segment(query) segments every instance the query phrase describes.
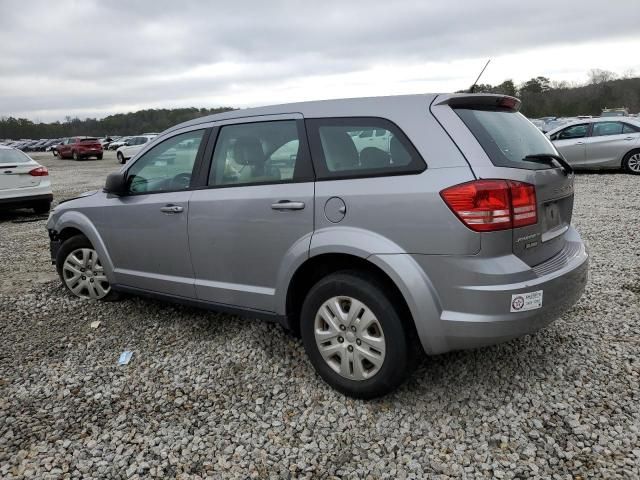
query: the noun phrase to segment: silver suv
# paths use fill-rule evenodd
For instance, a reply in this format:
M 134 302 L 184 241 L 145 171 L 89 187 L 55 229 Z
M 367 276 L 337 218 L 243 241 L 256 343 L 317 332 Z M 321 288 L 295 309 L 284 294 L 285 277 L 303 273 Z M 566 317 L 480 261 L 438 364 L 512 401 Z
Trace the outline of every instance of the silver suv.
M 331 386 L 353 397 L 370 398 L 392 391 L 405 379 L 422 353 L 433 354 L 496 343 L 536 331 L 555 319 L 578 300 L 587 282 L 588 256 L 580 236 L 571 225 L 574 191 L 572 170 L 545 136 L 518 112 L 519 100 L 499 95 L 424 95 L 322 101 L 234 111 L 185 122 L 162 133 L 117 173 L 109 175 L 104 189 L 58 205 L 48 221 L 52 257 L 65 288 L 80 298 L 110 300 L 122 292 L 145 295 L 273 320 L 301 336 L 312 365 Z M 387 141 L 367 143 L 361 133 L 373 131 Z

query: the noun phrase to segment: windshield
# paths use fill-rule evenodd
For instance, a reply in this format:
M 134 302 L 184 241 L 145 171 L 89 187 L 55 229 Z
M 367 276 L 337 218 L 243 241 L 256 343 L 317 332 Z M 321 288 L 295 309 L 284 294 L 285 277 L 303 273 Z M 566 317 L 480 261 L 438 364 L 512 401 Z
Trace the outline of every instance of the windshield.
M 484 149 L 494 165 L 508 167 L 534 169 L 551 168 L 542 164 L 525 161 L 525 156 L 544 154 L 559 155 L 553 145 L 535 126 L 520 113 L 508 110 L 456 108 L 456 112 Z
M 29 157 L 20 151 L 13 149 L 0 149 L 0 164 L 11 164 L 13 165 L 23 163 L 27 163 L 31 161 Z

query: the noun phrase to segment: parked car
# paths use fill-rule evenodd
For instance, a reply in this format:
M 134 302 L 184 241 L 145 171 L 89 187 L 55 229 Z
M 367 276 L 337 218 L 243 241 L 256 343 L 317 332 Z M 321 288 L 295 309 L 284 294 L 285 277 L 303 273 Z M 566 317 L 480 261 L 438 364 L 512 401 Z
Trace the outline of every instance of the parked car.
M 101 145 L 97 138 L 93 137 L 69 137 L 56 147 L 56 154 L 60 159 L 71 158 L 78 160 L 94 157 L 100 161 L 103 157 L 103 150 Z
M 11 147 L 0 146 L 0 208 L 4 209 L 11 208 L 33 208 L 36 213 L 43 214 L 49 211 L 53 196 L 47 168 L 39 164 L 22 151 Z
M 131 137 L 130 136 L 120 137 L 119 139 L 112 142 L 110 144 L 108 148 L 111 150 L 116 150 L 120 147 L 124 145 Z
M 606 118 L 592 118 L 575 121 L 555 129 L 547 134 L 557 149 L 572 166 L 583 169 L 622 169 L 632 174 L 640 174 L 640 122 L 629 118 L 620 119 Z
M 119 163 L 123 164 L 129 159 L 134 156 L 142 149 L 144 145 L 157 136 L 158 135 L 152 134 L 146 134 L 129 138 L 122 146 L 117 149 L 116 155 Z
M 601 113 L 601 117 L 625 117 L 629 116 L 629 112 L 627 108 L 625 107 L 620 107 L 616 108 L 607 108 L 603 109 Z
M 587 282 L 588 256 L 580 236 L 571 224 L 574 191 L 572 170 L 545 136 L 518 112 L 520 101 L 512 97 L 482 94 L 420 95 L 324 101 L 233 111 L 192 120 L 165 131 L 119 171 L 108 176 L 104 189 L 56 206 L 48 222 L 52 256 L 64 287 L 79 298 L 111 300 L 124 291 L 273 320 L 300 334 L 312 364 L 329 384 L 348 395 L 367 399 L 393 390 L 405 379 L 422 351 L 432 354 L 496 343 L 536 331 L 555 319 L 578 300 Z M 388 130 L 389 146 L 356 148 L 354 133 L 369 130 Z M 281 152 L 296 149 L 294 165 L 280 165 Z

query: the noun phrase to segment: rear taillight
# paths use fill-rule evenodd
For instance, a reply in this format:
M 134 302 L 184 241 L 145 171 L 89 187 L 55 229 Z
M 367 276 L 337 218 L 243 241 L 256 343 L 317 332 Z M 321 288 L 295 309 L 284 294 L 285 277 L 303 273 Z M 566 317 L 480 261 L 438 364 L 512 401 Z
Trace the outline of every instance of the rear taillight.
M 29 171 L 30 176 L 48 176 L 48 170 L 45 166 L 40 166 L 36 168 Z
M 533 185 L 511 180 L 491 180 L 478 180 L 454 186 L 446 189 L 441 192 L 443 200 L 462 222 L 472 230 L 481 232 L 502 230 L 530 225 L 537 223 L 537 208 L 535 190 Z

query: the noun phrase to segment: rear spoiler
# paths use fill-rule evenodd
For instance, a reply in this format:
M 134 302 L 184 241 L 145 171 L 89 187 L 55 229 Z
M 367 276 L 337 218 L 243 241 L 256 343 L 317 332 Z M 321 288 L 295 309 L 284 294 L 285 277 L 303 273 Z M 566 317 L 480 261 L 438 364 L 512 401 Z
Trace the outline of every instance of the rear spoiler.
M 521 105 L 521 101 L 517 97 L 495 94 L 472 94 L 464 93 L 462 94 L 446 94 L 438 96 L 433 103 L 433 105 L 448 105 L 453 108 L 476 107 L 491 107 L 511 110 L 512 111 L 518 111 Z

